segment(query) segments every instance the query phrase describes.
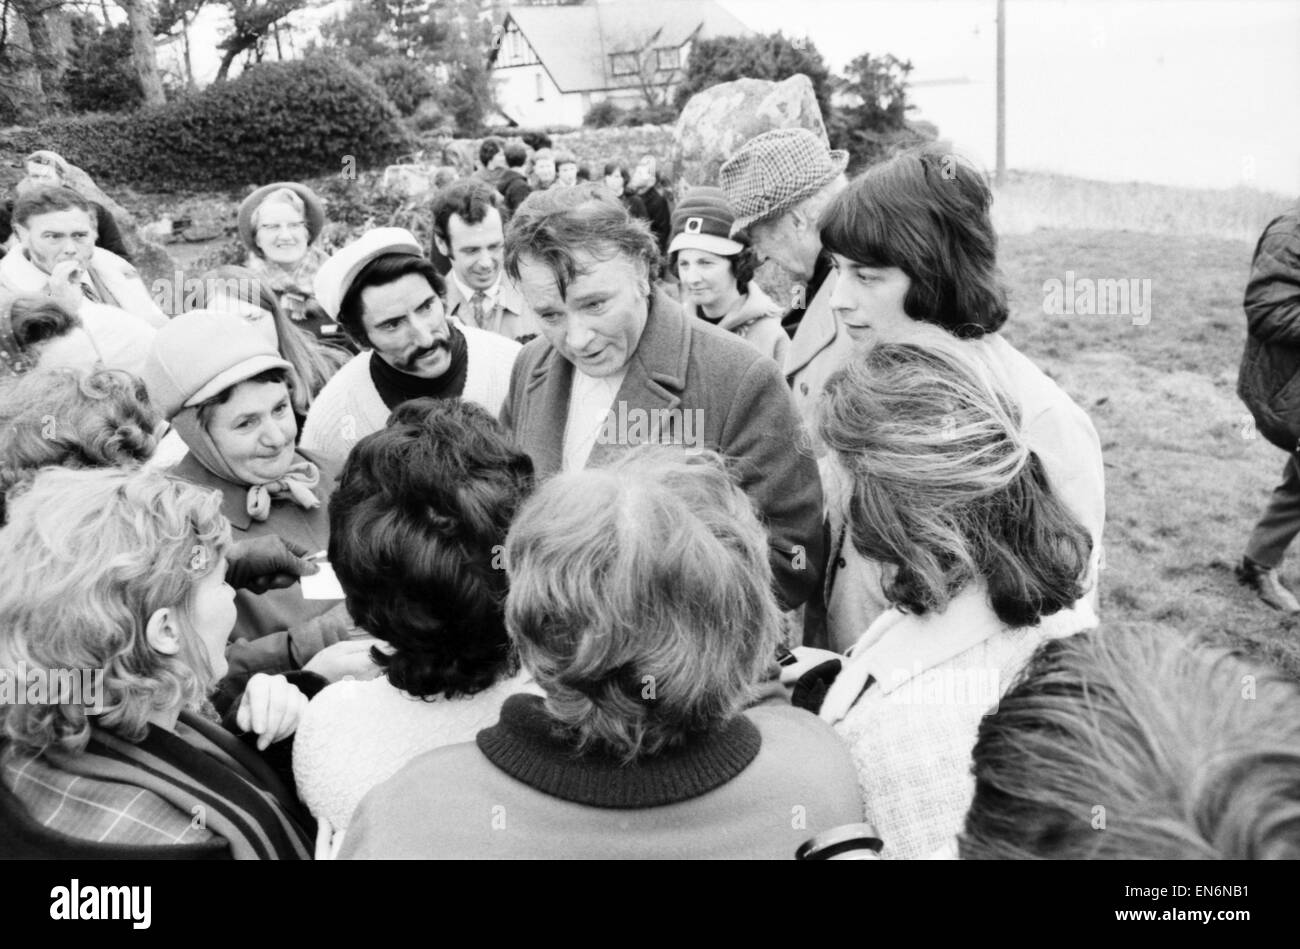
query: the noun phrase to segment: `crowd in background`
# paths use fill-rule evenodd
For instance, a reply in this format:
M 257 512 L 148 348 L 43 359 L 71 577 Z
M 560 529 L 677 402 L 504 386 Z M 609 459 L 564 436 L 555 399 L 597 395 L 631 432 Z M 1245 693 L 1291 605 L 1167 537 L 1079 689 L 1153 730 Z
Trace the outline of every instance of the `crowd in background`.
M 1098 619 L 1106 503 L 1101 442 L 1086 412 L 1000 333 L 1009 316 L 984 173 L 933 145 L 899 154 L 848 180 L 846 155 L 806 129 L 779 129 L 741 144 L 713 181 L 675 195 L 656 155 L 620 156 L 588 169 L 567 152 L 484 139 L 471 172 L 454 153 L 435 179 L 428 247 L 405 228 L 373 227 L 329 254 L 318 243 L 329 210 L 306 184 L 280 181 L 254 189 L 236 212 L 247 261 L 202 273 L 195 307 L 168 318 L 149 297 L 109 212 L 71 187 L 62 157 L 37 151 L 10 205 L 0 296 L 0 853 L 24 856 L 276 859 L 410 857 L 1300 857 L 1300 682 L 1234 643 L 1109 627 Z M 763 291 L 755 273 L 768 260 L 792 274 L 802 291 L 788 308 Z

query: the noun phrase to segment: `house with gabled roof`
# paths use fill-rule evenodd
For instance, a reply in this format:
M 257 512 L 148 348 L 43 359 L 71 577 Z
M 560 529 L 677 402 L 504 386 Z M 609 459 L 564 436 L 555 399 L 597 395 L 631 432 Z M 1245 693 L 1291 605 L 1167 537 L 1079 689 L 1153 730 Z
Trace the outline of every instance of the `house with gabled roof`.
M 580 126 L 586 113 L 597 103 L 608 100 L 625 109 L 647 104 L 649 98 L 670 101 L 676 84 L 682 79 L 694 41 L 725 36 L 749 36 L 754 32 L 719 4 L 710 0 L 615 0 L 578 5 L 522 6 L 512 8 L 497 31 L 488 63 L 499 110 L 506 119 L 520 126 Z

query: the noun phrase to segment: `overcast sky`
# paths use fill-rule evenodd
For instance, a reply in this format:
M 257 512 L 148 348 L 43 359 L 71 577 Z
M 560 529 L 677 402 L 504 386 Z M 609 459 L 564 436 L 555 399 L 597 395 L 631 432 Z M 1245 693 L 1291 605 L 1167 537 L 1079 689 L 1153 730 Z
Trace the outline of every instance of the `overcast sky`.
M 1254 186 L 1300 196 L 1300 0 L 1007 0 L 1008 164 L 1013 168 L 1046 170 L 1109 180 L 1134 180 L 1204 187 Z M 894 54 L 913 62 L 915 116 L 935 121 L 944 135 L 985 165 L 994 163 L 996 0 L 718 0 L 754 30 L 809 36 L 836 71 L 861 52 Z M 213 48 L 221 15 L 207 11 L 192 43 L 199 79 L 211 79 L 219 60 Z M 341 7 L 343 0 L 295 15 L 294 22 L 308 28 Z

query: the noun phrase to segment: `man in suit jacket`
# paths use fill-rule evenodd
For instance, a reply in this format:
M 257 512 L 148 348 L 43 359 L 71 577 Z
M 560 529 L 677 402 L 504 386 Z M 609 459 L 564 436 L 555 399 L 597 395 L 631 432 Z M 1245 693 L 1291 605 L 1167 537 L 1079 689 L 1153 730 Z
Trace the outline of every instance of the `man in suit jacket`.
M 439 192 L 432 203 L 434 244 L 451 262 L 445 302 L 447 313 L 467 325 L 525 342 L 539 332 L 536 316 L 513 283 L 503 272 L 504 239 L 502 199 L 488 184 L 472 179 L 461 179 Z
M 687 451 L 712 450 L 724 455 L 767 525 L 777 596 L 785 610 L 799 606 L 818 588 L 823 549 L 821 484 L 797 412 L 778 366 L 744 342 L 698 320 L 687 320 L 675 302 L 651 291 L 650 277 L 658 266 L 658 250 L 648 226 L 632 218 L 604 188 L 584 185 L 533 194 L 520 208 L 506 241 L 505 266 L 540 319 L 542 337 L 529 343 L 516 360 L 501 418 L 533 460 L 539 476 L 602 463 L 640 442 L 680 444 Z

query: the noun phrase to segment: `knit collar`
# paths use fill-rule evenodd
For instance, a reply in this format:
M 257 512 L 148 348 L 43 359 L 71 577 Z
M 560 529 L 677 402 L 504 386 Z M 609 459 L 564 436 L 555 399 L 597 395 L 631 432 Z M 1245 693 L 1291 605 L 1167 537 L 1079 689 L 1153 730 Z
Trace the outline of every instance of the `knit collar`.
M 458 398 L 463 394 L 468 376 L 468 346 L 465 336 L 454 323 L 449 323 L 450 364 L 446 372 L 434 379 L 427 379 L 395 369 L 376 353 L 371 354 L 369 369 L 372 382 L 385 405 L 390 411 L 406 401 L 421 397 L 444 398 Z
M 761 734 L 746 716 L 738 715 L 721 728 L 691 739 L 685 744 L 626 765 L 607 755 L 596 753 L 577 754 L 572 742 L 545 710 L 542 697 L 516 693 L 504 702 L 499 723 L 478 733 L 477 744 L 488 760 L 506 774 L 548 795 L 588 806 L 631 809 L 660 806 L 698 797 L 732 780 L 754 760 L 761 746 Z

